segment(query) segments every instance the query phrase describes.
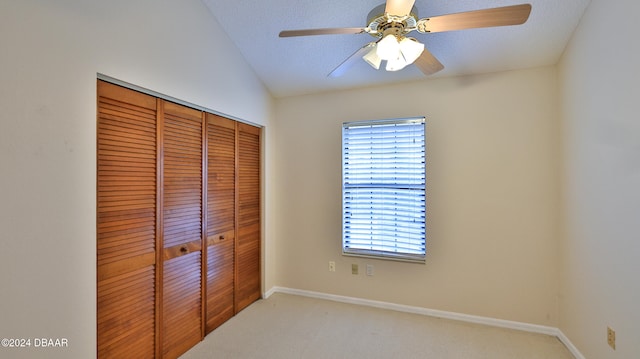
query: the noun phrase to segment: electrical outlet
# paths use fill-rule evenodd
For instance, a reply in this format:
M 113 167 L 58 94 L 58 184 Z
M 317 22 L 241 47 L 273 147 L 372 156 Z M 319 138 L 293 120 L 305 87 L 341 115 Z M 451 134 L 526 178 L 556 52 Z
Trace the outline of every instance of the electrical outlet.
M 330 272 L 334 272 L 336 271 L 335 262 L 333 261 L 329 261 L 329 270 Z
M 352 273 L 353 275 L 357 275 L 358 273 L 358 264 L 352 264 Z
M 373 276 L 374 272 L 374 266 L 371 264 L 367 264 L 366 267 L 366 275 L 369 276 Z
M 607 327 L 607 341 L 609 346 L 614 350 L 615 350 L 615 332 L 611 327 Z

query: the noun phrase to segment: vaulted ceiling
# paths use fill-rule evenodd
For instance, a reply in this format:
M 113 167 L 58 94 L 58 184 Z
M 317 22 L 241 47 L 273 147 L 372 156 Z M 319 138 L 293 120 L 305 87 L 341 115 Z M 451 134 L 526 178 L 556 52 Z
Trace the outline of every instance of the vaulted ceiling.
M 327 76 L 330 72 L 362 46 L 375 40 L 368 34 L 327 35 L 281 38 L 277 35 L 282 30 L 367 26 L 367 16 L 372 9 L 382 4 L 382 0 L 364 0 L 344 2 L 328 0 L 303 0 L 299 1 L 281 0 L 202 0 L 272 94 L 279 97 L 349 88 L 387 84 L 428 78 L 414 64 L 396 72 L 374 69 L 363 60 L 358 61 L 343 75 L 336 78 Z M 526 3 L 532 4 L 531 16 L 524 25 L 454 31 L 425 34 L 415 31 L 410 34 L 421 42 L 444 66 L 444 70 L 428 77 L 455 76 L 552 65 L 557 62 L 590 0 L 415 0 L 418 18 Z

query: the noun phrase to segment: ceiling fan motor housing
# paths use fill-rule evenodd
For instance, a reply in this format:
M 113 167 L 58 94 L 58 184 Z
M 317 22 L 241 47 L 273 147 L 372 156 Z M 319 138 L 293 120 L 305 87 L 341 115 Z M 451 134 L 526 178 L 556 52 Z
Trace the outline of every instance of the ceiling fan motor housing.
M 381 4 L 370 11 L 367 17 L 367 32 L 372 36 L 379 38 L 392 34 L 398 37 L 407 33 L 416 28 L 418 17 L 417 8 L 414 6 L 408 16 L 397 16 L 384 13 L 386 4 Z

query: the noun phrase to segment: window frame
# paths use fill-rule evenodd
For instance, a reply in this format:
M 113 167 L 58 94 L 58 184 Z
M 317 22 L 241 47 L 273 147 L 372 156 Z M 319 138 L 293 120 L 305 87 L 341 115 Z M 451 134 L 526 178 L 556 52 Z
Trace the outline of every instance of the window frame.
M 341 193 L 342 199 L 342 238 L 341 242 L 343 256 L 351 256 L 420 263 L 424 264 L 426 261 L 427 245 L 427 170 L 427 150 L 426 146 L 427 138 L 427 121 L 425 117 L 413 117 L 407 118 L 345 122 L 342 124 L 341 143 L 342 147 L 341 151 L 342 181 Z M 347 192 L 348 188 L 353 188 L 358 186 L 350 186 L 346 183 L 347 179 L 346 170 L 348 166 L 346 157 L 347 153 L 347 144 L 345 140 L 345 132 L 349 127 L 366 126 L 374 126 L 389 125 L 391 124 L 421 124 L 423 127 L 423 137 L 424 143 L 422 149 L 422 161 L 423 159 L 422 173 L 424 184 L 422 188 L 422 214 L 424 221 L 422 224 L 421 253 L 417 254 L 413 253 L 357 248 L 351 248 L 348 246 L 347 229 L 347 222 L 348 218 L 347 209 Z M 403 187 L 396 182 L 390 188 L 398 189 Z M 375 184 L 369 185 L 373 188 Z

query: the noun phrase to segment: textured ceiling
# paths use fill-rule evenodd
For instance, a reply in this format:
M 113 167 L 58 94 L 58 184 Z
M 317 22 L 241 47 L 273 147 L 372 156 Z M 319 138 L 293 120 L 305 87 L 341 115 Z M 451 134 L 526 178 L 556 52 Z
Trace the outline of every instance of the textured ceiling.
M 326 75 L 358 49 L 375 38 L 367 34 L 345 35 L 329 35 L 283 38 L 278 37 L 280 30 L 290 30 L 335 27 L 366 27 L 368 13 L 383 2 L 379 0 L 366 0 L 343 2 L 332 0 L 303 0 L 299 1 L 281 0 L 202 0 L 273 95 L 279 97 L 349 88 L 410 81 L 427 78 L 413 65 L 397 72 L 372 69 L 364 60 L 358 62 L 339 78 L 330 78 Z M 431 77 L 436 77 L 483 73 L 550 65 L 557 62 L 590 0 L 415 0 L 419 18 L 452 13 L 526 3 L 532 4 L 532 11 L 528 21 L 524 25 L 426 34 L 422 34 L 415 31 L 410 34 L 424 44 L 446 68 Z

